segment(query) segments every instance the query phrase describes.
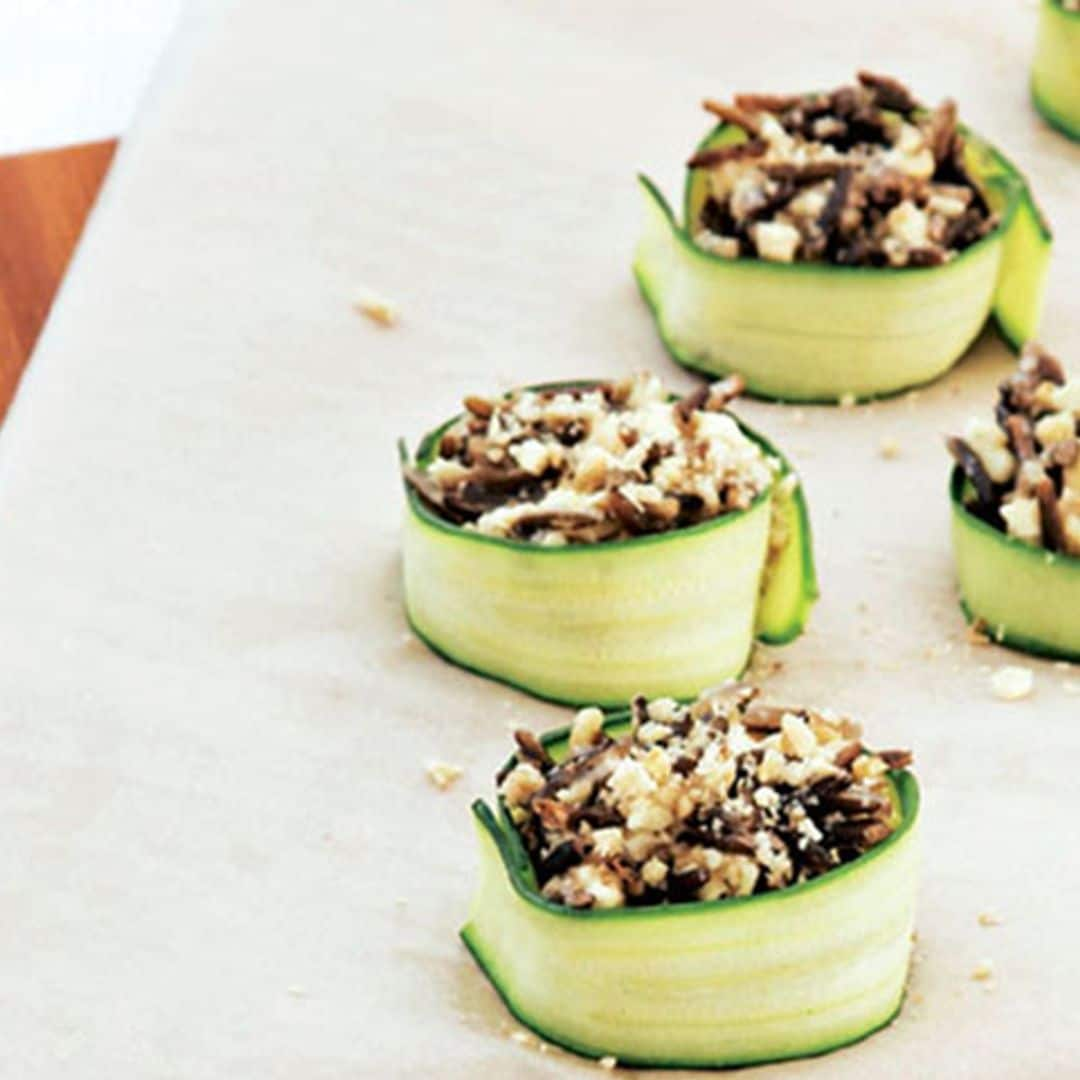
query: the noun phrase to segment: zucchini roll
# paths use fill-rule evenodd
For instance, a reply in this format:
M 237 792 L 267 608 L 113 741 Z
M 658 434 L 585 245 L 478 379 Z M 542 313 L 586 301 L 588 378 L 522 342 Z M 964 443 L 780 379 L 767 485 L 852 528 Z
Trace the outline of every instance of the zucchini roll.
M 948 447 L 957 463 L 950 482 L 955 559 L 963 607 L 968 617 L 998 642 L 1031 652 L 1080 661 L 1080 378 L 1069 378 L 1059 360 L 1038 346 L 1030 343 L 1022 352 L 1018 370 L 1001 384 L 993 417 L 971 419 L 962 435 L 949 438 Z
M 644 374 L 620 381 L 566 384 L 515 391 L 502 398 L 467 397 L 466 411 L 425 437 L 414 458 L 403 461 L 407 501 L 404 532 L 404 592 L 409 623 L 436 651 L 464 666 L 552 700 L 618 706 L 637 690 L 683 698 L 744 670 L 755 638 L 783 644 L 801 633 L 817 591 L 806 505 L 797 477 L 779 451 L 725 410 L 742 385 L 732 377 L 679 400 L 671 398 L 655 376 Z
M 1051 125 L 1074 139 L 1080 140 L 1080 0 L 1041 0 L 1040 21 L 1031 84 L 1032 97 L 1037 110 Z
M 500 772 L 498 810 L 479 801 L 472 807 L 481 849 L 481 874 L 463 939 L 514 1015 L 545 1038 L 585 1055 L 616 1058 L 627 1065 L 705 1067 L 749 1064 L 820 1053 L 859 1039 L 892 1020 L 900 1008 L 909 964 L 917 882 L 918 790 L 906 751 L 869 752 L 852 722 L 825 711 L 764 704 L 750 686 L 730 682 L 687 705 L 636 697 L 629 711 L 605 721 L 598 708 L 582 709 L 571 728 L 541 738 L 517 732 L 518 752 Z
M 1015 348 L 1035 334 L 1041 314 L 1051 235 L 1021 175 L 997 150 L 960 126 L 953 101 L 926 110 L 900 82 L 862 71 L 857 85 L 805 95 L 742 94 L 732 104 L 705 101 L 719 123 L 689 160 L 681 226 L 652 181 L 641 177 L 647 219 L 633 269 L 666 348 L 680 364 L 710 373 L 741 372 L 751 393 L 780 400 L 834 402 L 889 395 L 940 377 L 964 353 L 991 314 Z

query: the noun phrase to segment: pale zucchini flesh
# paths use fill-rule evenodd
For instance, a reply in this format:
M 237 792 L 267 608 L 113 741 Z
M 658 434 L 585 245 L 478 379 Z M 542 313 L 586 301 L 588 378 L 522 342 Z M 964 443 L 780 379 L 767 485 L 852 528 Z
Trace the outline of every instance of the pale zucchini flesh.
M 931 268 L 861 268 L 819 263 L 778 264 L 752 258 L 726 260 L 698 248 L 651 181 L 641 178 L 646 220 L 634 264 L 635 275 L 669 353 L 682 365 L 711 374 L 741 372 L 752 394 L 787 401 L 835 403 L 851 396 L 859 400 L 891 395 L 940 377 L 965 352 L 992 312 L 1013 344 L 1033 335 L 1041 316 L 1050 237 L 1019 173 L 994 148 L 969 135 L 967 159 L 990 205 L 1003 216 L 997 229 L 945 265 Z M 692 225 L 706 196 L 704 173 L 691 170 L 684 198 L 684 221 Z M 721 125 L 702 146 L 742 140 L 743 132 Z
M 1073 139 L 1080 140 L 1080 13 L 1065 11 L 1059 0 L 1041 0 L 1040 21 L 1031 81 L 1032 98 L 1037 109 L 1050 124 Z
M 918 788 L 909 772 L 891 773 L 899 823 L 894 834 L 857 860 L 808 883 L 748 898 L 604 911 L 576 911 L 545 901 L 536 891 L 529 861 L 513 827 L 480 801 L 473 808 L 481 854 L 480 879 L 462 937 L 514 1016 L 546 1039 L 592 1058 L 613 1055 L 629 1066 L 713 1067 L 749 1064 L 822 1053 L 864 1037 L 892 1020 L 901 1005 L 910 956 L 918 865 Z
M 1075 661 L 1080 660 L 1080 559 L 1022 543 L 976 517 L 964 505 L 965 479 L 958 469 L 951 479 L 952 527 L 956 571 L 963 609 L 970 620 L 981 619 L 988 635 L 998 642 L 1023 651 Z
M 403 541 L 404 592 L 408 620 L 419 636 L 444 657 L 466 668 L 558 702 L 618 707 L 636 693 L 687 699 L 746 668 L 756 635 L 774 642 L 790 641 L 802 630 L 817 592 L 807 513 L 800 487 L 777 508 L 789 518 L 788 539 L 762 594 L 775 485 L 746 511 L 727 515 L 690 528 L 618 542 L 553 548 L 483 536 L 441 520 L 408 489 Z M 784 459 L 758 435 L 744 428 L 768 453 Z M 429 453 L 435 433 L 420 447 L 419 460 Z

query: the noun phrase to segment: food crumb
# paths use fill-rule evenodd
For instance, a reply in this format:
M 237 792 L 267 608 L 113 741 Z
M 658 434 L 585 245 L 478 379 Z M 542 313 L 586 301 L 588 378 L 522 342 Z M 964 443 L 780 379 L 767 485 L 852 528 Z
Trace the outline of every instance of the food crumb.
M 899 442 L 894 437 L 886 436 L 881 439 L 879 447 L 880 456 L 887 460 L 895 459 L 899 456 L 900 450 Z
M 994 968 L 992 962 L 988 960 L 984 960 L 975 967 L 971 974 L 971 979 L 975 981 L 984 982 L 990 981 L 994 976 Z
M 463 774 L 464 770 L 460 766 L 442 762 L 433 762 L 426 768 L 427 775 L 432 784 L 441 791 L 448 790 Z
M 976 646 L 984 646 L 990 644 L 990 637 L 987 632 L 987 627 L 985 622 L 981 619 L 977 619 L 966 627 L 965 636 L 967 643 Z
M 534 1048 L 538 1045 L 538 1041 L 535 1036 L 528 1032 L 520 1030 L 516 1030 L 511 1033 L 511 1039 L 519 1045 L 530 1048 Z
M 396 307 L 387 300 L 370 291 L 362 290 L 360 294 L 354 303 L 354 309 L 378 325 L 387 328 L 394 326 L 398 320 L 398 313 Z
M 611 1071 L 615 1069 L 618 1063 L 616 1057 L 612 1055 L 607 1055 L 600 1058 L 597 1063 L 600 1068 L 607 1071 Z
M 990 682 L 993 695 L 1002 701 L 1012 701 L 1024 698 L 1031 694 L 1034 686 L 1034 673 L 1029 669 L 1013 665 L 1009 665 L 1000 668 L 992 674 Z
M 999 915 L 993 912 L 983 912 L 978 915 L 978 924 L 982 927 L 994 927 L 1002 925 L 1003 921 Z

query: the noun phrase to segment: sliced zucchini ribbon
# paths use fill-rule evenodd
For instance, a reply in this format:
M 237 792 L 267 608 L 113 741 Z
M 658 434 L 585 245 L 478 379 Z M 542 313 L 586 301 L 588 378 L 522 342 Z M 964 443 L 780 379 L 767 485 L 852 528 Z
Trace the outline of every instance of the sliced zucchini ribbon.
M 989 635 L 998 642 L 1031 653 L 1080 662 L 1080 559 L 1022 542 L 981 519 L 967 507 L 970 483 L 959 467 L 954 470 L 950 483 L 953 545 L 962 606 L 969 620 L 980 620 Z
M 901 823 L 888 838 L 857 859 L 803 884 L 744 898 L 604 910 L 578 910 L 554 904 L 537 893 L 532 865 L 508 816 L 478 800 L 472 808 L 481 852 L 480 878 L 462 938 L 512 1013 L 544 1038 L 590 1057 L 612 1056 L 630 1066 L 709 1067 L 750 1064 L 820 1053 L 857 1041 L 891 1021 L 901 1006 L 909 963 L 917 881 L 919 791 L 914 777 L 905 770 L 889 773 Z M 557 761 L 565 752 L 565 729 L 542 740 Z
M 406 485 L 403 564 L 406 613 L 414 631 L 436 651 L 457 664 L 557 702 L 618 707 L 636 693 L 685 699 L 744 670 L 756 638 L 779 645 L 800 635 L 818 591 L 805 497 L 785 458 L 764 438 L 741 423 L 742 431 L 782 464 L 780 477 L 747 510 L 729 513 L 690 527 L 618 541 L 551 547 L 483 535 L 441 519 Z M 434 453 L 445 424 L 420 443 L 416 462 L 423 467 Z
M 684 223 L 680 225 L 665 198 L 647 177 L 639 177 L 645 204 L 645 228 L 634 259 L 634 273 L 668 353 L 684 366 L 712 374 L 741 372 L 751 393 L 778 400 L 835 403 L 846 398 L 869 399 L 896 393 L 939 377 L 965 352 L 991 314 L 1014 348 L 1035 335 L 1041 316 L 1052 235 L 1019 171 L 993 146 L 966 131 L 965 163 L 1000 224 L 991 232 L 942 266 L 914 268 L 864 268 L 815 262 L 775 263 L 753 258 L 726 259 L 697 247 L 688 231 L 707 195 L 705 174 L 689 169 L 684 200 Z M 699 147 L 699 151 L 744 140 L 741 128 L 720 124 Z
M 1037 109 L 1050 124 L 1073 139 L 1080 140 L 1080 12 L 1066 11 L 1059 0 L 1041 0 L 1040 21 L 1031 84 L 1032 98 Z

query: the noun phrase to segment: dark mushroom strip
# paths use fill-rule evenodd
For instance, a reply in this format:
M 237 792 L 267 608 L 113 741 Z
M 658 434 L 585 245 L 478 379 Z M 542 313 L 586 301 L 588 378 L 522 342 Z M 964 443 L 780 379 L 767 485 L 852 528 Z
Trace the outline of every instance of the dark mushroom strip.
M 555 766 L 550 754 L 534 733 L 526 729 L 518 729 L 512 734 L 521 754 L 539 767 L 542 772 Z
M 883 108 L 907 114 L 919 106 L 919 102 L 905 85 L 894 78 L 863 69 L 857 72 L 857 77 L 860 84 L 872 92 L 876 104 Z
M 753 139 L 746 142 L 707 148 L 698 151 L 687 161 L 687 167 L 692 169 L 701 168 L 711 168 L 729 162 L 762 157 L 768 151 L 768 145 L 760 139 Z
M 946 441 L 948 449 L 974 487 L 979 505 L 987 509 L 996 509 L 996 494 L 994 485 L 978 456 L 965 440 L 951 435 Z
M 1036 446 L 1032 421 L 1028 416 L 1018 413 L 1013 413 L 1005 418 L 1004 427 L 1013 453 L 1022 461 L 1034 460 L 1039 454 Z
M 947 99 L 932 111 L 926 123 L 926 137 L 937 167 L 949 160 L 952 154 L 957 131 L 957 106 L 953 100 Z
M 712 114 L 725 123 L 740 127 L 753 137 L 761 134 L 761 125 L 756 115 L 733 105 L 711 99 L 705 99 L 702 104 L 704 109 Z
M 1028 342 L 1023 348 L 1020 361 L 1020 369 L 1024 374 L 1033 376 L 1039 381 L 1048 381 L 1058 386 L 1066 384 L 1066 373 L 1060 360 L 1035 342 Z
M 1034 486 L 1034 494 L 1039 504 L 1043 541 L 1044 546 L 1050 551 L 1061 552 L 1066 550 L 1066 536 L 1058 498 L 1052 479 L 1044 473 Z

